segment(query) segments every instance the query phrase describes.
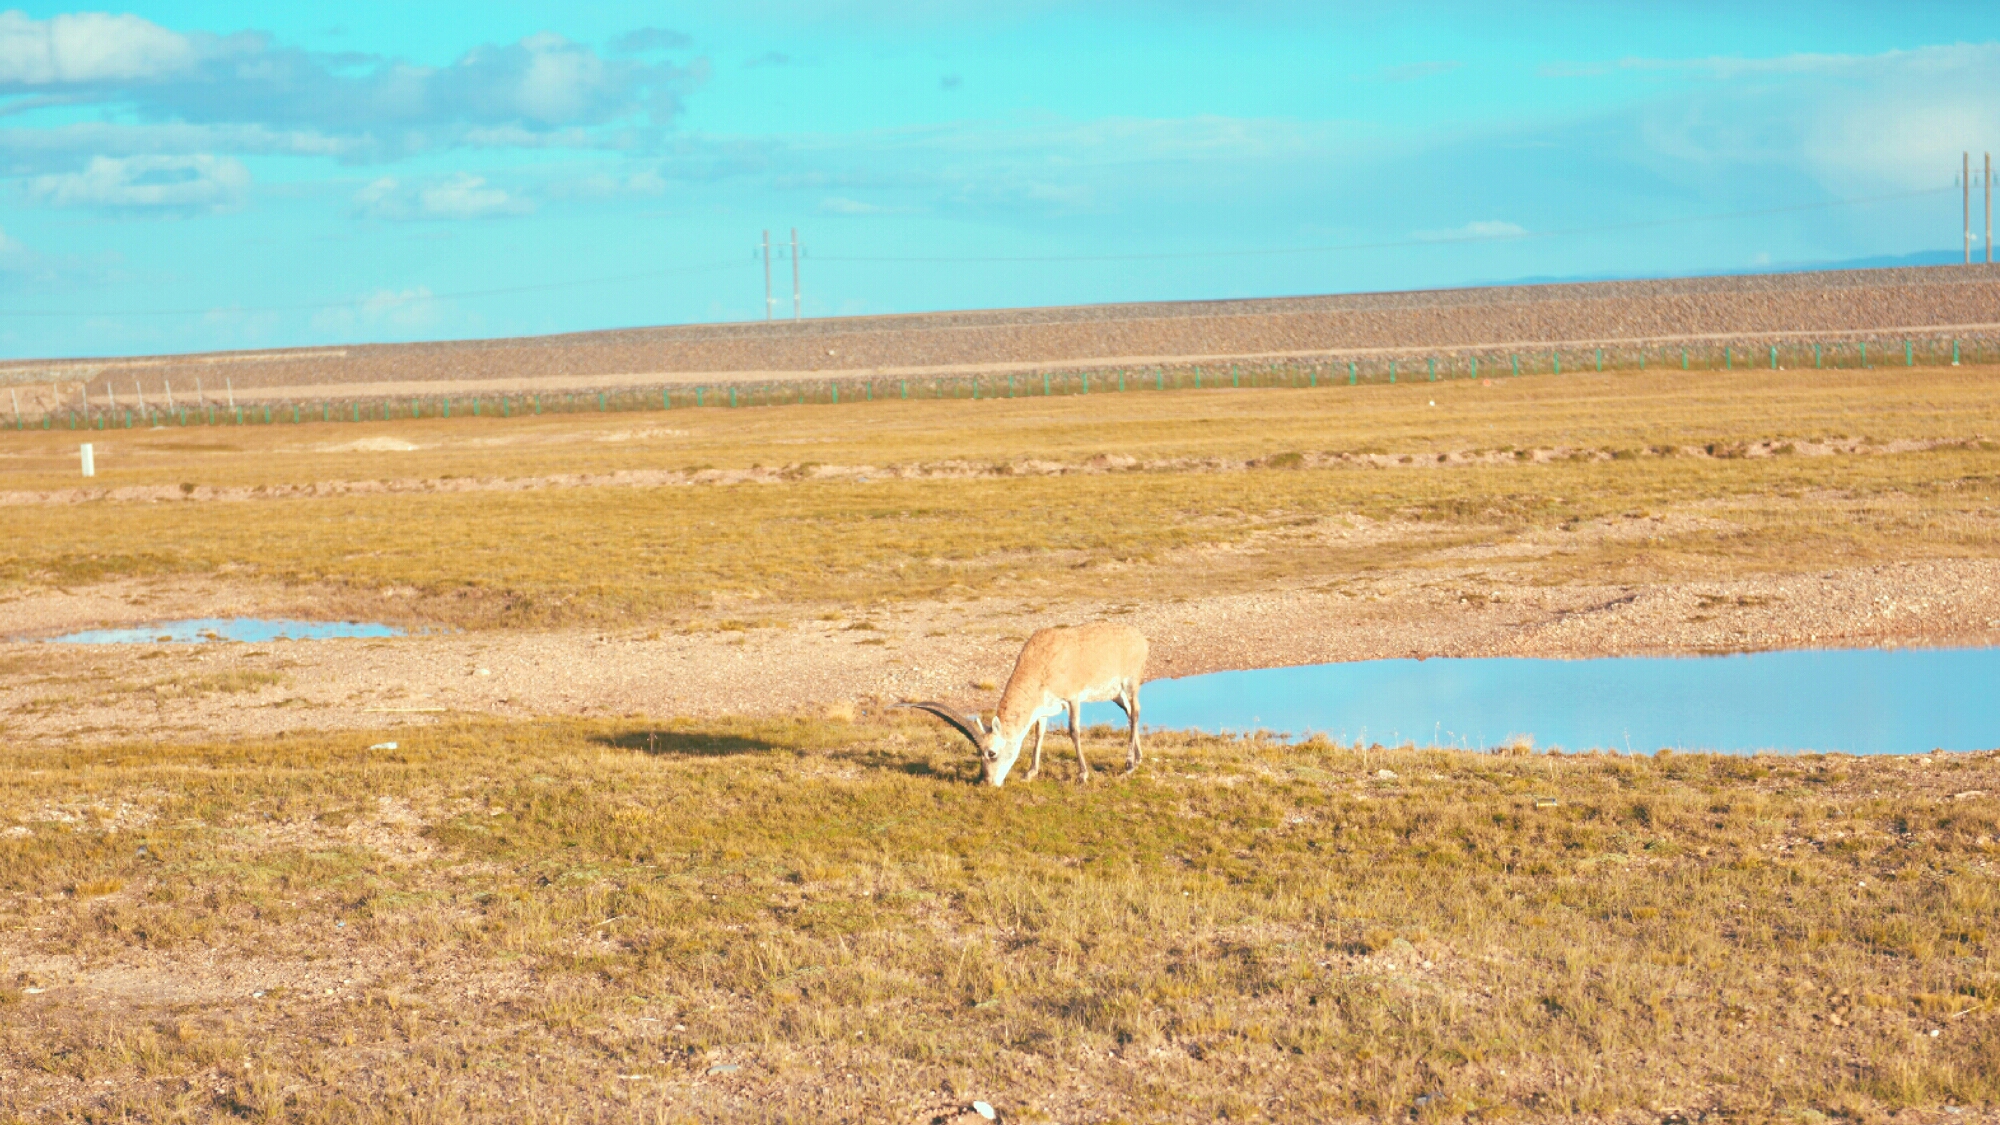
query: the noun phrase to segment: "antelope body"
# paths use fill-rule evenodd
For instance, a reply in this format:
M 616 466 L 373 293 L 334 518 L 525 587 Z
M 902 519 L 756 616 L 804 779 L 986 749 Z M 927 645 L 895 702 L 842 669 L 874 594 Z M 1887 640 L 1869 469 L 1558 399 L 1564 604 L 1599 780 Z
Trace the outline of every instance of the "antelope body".
M 1080 705 L 1088 701 L 1115 701 L 1127 715 L 1130 727 L 1126 774 L 1135 771 L 1141 759 L 1138 692 L 1149 647 L 1144 635 L 1129 627 L 1104 622 L 1076 627 L 1056 627 L 1039 630 L 1028 639 L 1004 688 L 990 729 L 976 715 L 968 716 L 941 702 L 905 703 L 941 718 L 965 735 L 980 753 L 985 782 L 999 788 L 1017 762 L 1029 730 L 1035 732 L 1035 760 L 1023 779 L 1030 782 L 1038 777 L 1046 719 L 1066 710 L 1069 716 L 1069 730 L 1079 762 L 1079 781 L 1089 781 L 1093 775 L 1081 745 Z

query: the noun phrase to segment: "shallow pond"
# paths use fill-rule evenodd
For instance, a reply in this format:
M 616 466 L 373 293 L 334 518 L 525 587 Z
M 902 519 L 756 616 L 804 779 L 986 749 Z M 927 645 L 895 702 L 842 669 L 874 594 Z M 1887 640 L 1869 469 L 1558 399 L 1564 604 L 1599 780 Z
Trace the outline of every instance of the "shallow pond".
M 200 643 L 216 641 L 259 642 L 277 640 L 384 637 L 403 636 L 404 630 L 389 625 L 361 622 L 333 622 L 252 618 L 205 618 L 145 624 L 131 627 L 82 631 L 48 639 L 53 643 L 99 644 L 165 643 Z
M 1317 732 L 1339 740 L 1489 749 L 1524 736 L 1541 748 L 1652 750 L 1917 752 L 2000 748 L 2000 649 L 1798 651 L 1681 658 L 1387 660 L 1220 673 L 1147 683 L 1142 692 L 1142 720 L 1151 727 L 1216 731 L 1265 730 L 1303 737 Z M 1123 724 L 1123 715 L 1109 703 L 1085 706 L 1086 722 Z

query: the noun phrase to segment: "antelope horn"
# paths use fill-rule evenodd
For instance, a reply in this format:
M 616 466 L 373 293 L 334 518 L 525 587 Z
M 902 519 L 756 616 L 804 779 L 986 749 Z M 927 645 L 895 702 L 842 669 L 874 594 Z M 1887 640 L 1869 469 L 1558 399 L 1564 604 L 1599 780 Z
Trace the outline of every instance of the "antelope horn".
M 985 750 L 986 734 L 978 717 L 968 716 L 944 703 L 934 701 L 898 703 L 898 707 L 925 711 L 943 720 L 964 734 L 973 744 L 976 749 Z

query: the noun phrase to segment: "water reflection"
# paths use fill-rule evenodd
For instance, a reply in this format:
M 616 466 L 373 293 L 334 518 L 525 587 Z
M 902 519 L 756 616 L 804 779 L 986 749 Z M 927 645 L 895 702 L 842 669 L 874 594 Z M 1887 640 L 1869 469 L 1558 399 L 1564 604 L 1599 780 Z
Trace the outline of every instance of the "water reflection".
M 1214 731 L 1263 729 L 1301 737 L 1320 732 L 1333 739 L 1490 749 L 1522 735 L 1541 747 L 1649 752 L 1662 748 L 1743 752 L 1760 750 L 1900 753 L 2000 748 L 2000 648 L 1947 650 L 1863 650 L 1778 652 L 1683 658 L 1389 660 L 1222 673 L 1147 683 L 1141 696 L 1147 726 Z M 1110 703 L 1085 706 L 1086 722 L 1123 722 Z
M 237 617 L 233 618 L 207 618 L 154 623 L 130 627 L 82 631 L 52 638 L 53 643 L 99 644 L 164 643 L 201 643 L 219 641 L 252 642 L 340 638 L 391 637 L 405 635 L 402 629 L 384 624 L 361 622 L 332 622 Z

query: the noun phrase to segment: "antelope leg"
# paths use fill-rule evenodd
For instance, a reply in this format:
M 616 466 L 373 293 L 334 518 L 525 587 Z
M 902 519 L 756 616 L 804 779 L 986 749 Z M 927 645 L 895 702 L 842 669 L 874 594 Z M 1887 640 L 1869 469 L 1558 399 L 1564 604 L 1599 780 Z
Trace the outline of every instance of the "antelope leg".
M 1045 720 L 1038 719 L 1035 724 L 1035 746 L 1032 766 L 1022 779 L 1024 783 L 1033 781 L 1038 776 L 1042 761 L 1043 738 L 1045 731 Z
M 1070 700 L 1065 704 L 1069 712 L 1069 729 L 1079 762 L 1079 783 L 1087 782 L 1092 779 L 1092 772 L 1083 751 L 1080 732 L 1080 700 Z
M 1135 772 L 1141 760 L 1141 747 L 1138 727 L 1139 721 L 1139 705 L 1137 683 L 1126 684 L 1125 696 L 1118 701 L 1128 715 L 1130 726 L 1130 735 L 1127 774 Z

